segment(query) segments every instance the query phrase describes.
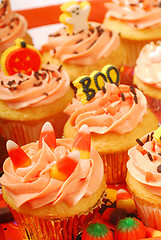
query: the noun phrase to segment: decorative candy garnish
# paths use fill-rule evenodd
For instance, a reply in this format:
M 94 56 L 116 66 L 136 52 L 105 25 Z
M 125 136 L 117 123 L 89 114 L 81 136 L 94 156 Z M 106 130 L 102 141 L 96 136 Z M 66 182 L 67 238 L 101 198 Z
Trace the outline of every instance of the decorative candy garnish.
M 154 132 L 153 137 L 157 142 L 161 143 L 161 126 Z
M 17 73 L 23 73 L 29 75 L 30 75 L 32 71 L 36 71 L 35 72 L 39 70 L 41 66 L 41 57 L 40 52 L 31 45 L 26 44 L 24 40 L 19 38 L 15 40 L 16 45 L 9 48 L 4 52 L 1 58 L 1 68 L 5 75 L 13 75 Z
M 139 220 L 135 218 L 125 218 L 121 220 L 120 220 L 116 226 L 116 229 L 114 233 L 114 239 L 117 240 L 124 239 L 129 240 L 134 239 L 132 240 L 137 240 L 143 238 L 147 237 L 146 236 L 145 228 L 142 222 Z
M 84 76 L 80 77 L 73 81 L 74 86 L 77 88 L 77 93 L 81 98 L 82 103 L 85 104 L 92 99 L 95 95 L 97 91 L 102 90 L 104 91 L 105 82 L 113 83 L 117 85 L 119 84 L 119 73 L 117 68 L 111 65 L 107 65 L 103 67 L 101 71 L 95 71 L 90 74 L 90 76 Z
M 51 149 L 55 149 L 56 145 L 56 139 L 54 130 L 51 124 L 52 123 L 46 122 L 43 126 L 40 134 L 39 141 L 38 149 L 41 149 L 43 144 L 43 140 Z
M 73 144 L 72 151 L 78 150 L 80 153 L 80 158 L 83 159 L 89 159 L 90 155 L 91 142 L 90 133 L 88 126 L 84 124 L 85 125 L 82 125 L 77 134 L 74 140 Z
M 119 189 L 117 192 L 116 199 L 116 204 L 117 208 L 125 209 L 128 213 L 132 213 L 135 212 L 136 208 L 136 206 L 134 200 L 133 200 L 131 195 L 127 191 L 123 189 Z
M 83 230 L 82 236 L 82 240 L 95 240 L 93 239 L 98 240 L 96 239 L 103 240 L 113 240 L 113 236 L 111 231 L 110 230 L 105 224 L 97 222 L 93 223 L 92 223 L 87 226 L 86 229 Z
M 87 30 L 88 28 L 88 18 L 90 11 L 91 7 L 89 2 L 85 1 L 79 3 L 75 1 L 69 1 L 71 2 L 64 3 L 60 8 L 63 13 L 63 14 L 60 15 L 59 20 L 62 23 L 66 25 L 67 25 L 68 28 L 67 29 L 68 33 L 72 34 L 72 33 L 76 34 L 82 31 L 83 30 Z
M 58 160 L 55 165 L 53 165 L 50 171 L 50 176 L 55 179 L 62 181 L 64 181 L 69 177 L 76 167 L 80 158 L 80 154 L 79 151 L 75 151 L 68 154 L 68 155 L 63 158 Z
M 125 218 L 125 216 L 126 218 L 128 214 L 125 209 L 115 208 L 108 208 L 103 212 L 102 217 L 102 219 L 107 222 L 112 223 L 110 224 L 116 225 L 120 220 Z
M 16 143 L 11 140 L 8 140 L 6 145 L 9 156 L 15 168 L 24 167 L 26 167 L 30 165 L 31 163 L 31 161 L 28 155 L 24 152 L 22 148 L 19 147 Z
M 161 238 L 161 231 L 155 229 L 150 227 L 145 226 L 146 236 L 149 237 L 159 237 L 160 236 Z

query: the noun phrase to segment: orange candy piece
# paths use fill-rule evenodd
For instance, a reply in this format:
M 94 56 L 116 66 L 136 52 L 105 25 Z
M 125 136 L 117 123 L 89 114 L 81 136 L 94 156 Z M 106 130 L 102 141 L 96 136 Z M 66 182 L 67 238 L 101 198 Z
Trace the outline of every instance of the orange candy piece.
M 147 237 L 159 237 L 160 236 L 161 238 L 161 231 L 155 229 L 150 227 L 145 226 L 146 234 Z
M 43 140 L 51 149 L 55 149 L 56 145 L 56 139 L 54 130 L 51 124 L 52 123 L 46 122 L 43 126 L 40 134 L 39 141 L 38 149 L 41 149 L 43 144 Z
M 91 141 L 90 132 L 88 126 L 84 124 L 85 125 L 82 125 L 77 134 L 74 140 L 73 145 L 72 151 L 78 150 L 80 153 L 80 158 L 83 159 L 89 159 L 90 155 Z
M 78 163 L 78 161 L 80 157 L 80 155 L 78 151 L 75 151 L 68 154 L 68 155 L 61 159 L 57 161 L 55 165 L 53 165 L 50 171 L 50 176 L 55 179 L 62 181 L 65 181 L 72 173 L 76 167 Z
M 31 163 L 31 161 L 29 157 L 16 143 L 11 140 L 8 140 L 6 145 L 9 156 L 12 162 L 16 169 L 17 168 L 22 167 L 26 167 L 30 165 Z
M 131 213 L 135 212 L 136 208 L 136 207 L 135 203 L 130 194 L 130 192 L 129 194 L 126 190 L 122 189 L 120 189 L 117 191 L 116 200 L 116 204 L 117 208 L 125 209 L 128 212 L 126 213 Z

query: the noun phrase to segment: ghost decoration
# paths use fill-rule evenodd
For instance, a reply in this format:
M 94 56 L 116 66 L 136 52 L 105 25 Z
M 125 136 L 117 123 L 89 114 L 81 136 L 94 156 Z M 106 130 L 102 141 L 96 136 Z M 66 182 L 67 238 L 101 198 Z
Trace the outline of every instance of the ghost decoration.
M 68 28 L 68 33 L 72 34 L 76 34 L 82 31 L 83 30 L 87 30 L 89 26 L 88 25 L 88 19 L 91 8 L 91 6 L 89 3 L 89 2 L 84 1 L 80 3 L 73 1 L 69 1 L 71 2 L 64 3 L 60 8 L 63 13 L 63 14 L 60 15 L 59 20 L 60 22 L 65 24 Z

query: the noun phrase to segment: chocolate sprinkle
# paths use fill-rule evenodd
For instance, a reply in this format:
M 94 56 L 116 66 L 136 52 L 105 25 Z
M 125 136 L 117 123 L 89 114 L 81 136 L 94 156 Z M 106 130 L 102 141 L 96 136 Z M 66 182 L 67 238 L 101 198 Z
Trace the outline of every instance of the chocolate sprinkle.
M 138 102 L 137 95 L 135 93 L 134 98 L 134 100 L 137 105 Z
M 57 82 L 61 80 L 61 77 L 58 77 L 56 80 Z
M 54 47 L 53 51 L 54 55 L 56 53 L 56 49 Z
M 48 61 L 47 64 L 48 65 L 51 63 Z
M 125 97 L 123 93 L 121 93 L 121 97 L 123 101 L 125 101 Z
M 148 134 L 145 142 L 148 142 L 149 140 L 149 134 Z
M 79 39 L 76 43 L 77 44 L 83 41 L 83 39 Z
M 34 71 L 34 76 L 37 80 L 41 79 L 39 77 L 39 72 L 37 71 L 35 73 Z
M 63 66 L 64 65 L 60 65 L 58 69 L 59 73 L 60 72 Z
M 147 152 L 147 155 L 150 161 L 153 161 L 153 158 L 150 152 Z
M 42 93 L 47 96 L 48 96 L 48 93 L 46 92 Z
M 141 140 L 137 138 L 136 141 L 140 146 L 143 146 L 144 144 Z
M 42 77 L 43 81 L 45 79 L 47 74 L 45 73 L 43 73 Z
M 103 85 L 102 89 L 103 93 L 106 93 L 106 89 Z
M 18 71 L 18 76 L 21 78 L 23 78 L 23 75 L 19 72 Z
M 113 34 L 112 31 L 109 31 L 109 34 L 110 38 L 111 38 Z
M 161 163 L 159 166 L 158 164 L 157 171 L 159 173 L 161 173 Z
M 10 86 L 12 86 L 15 82 L 15 80 L 10 81 L 12 80 L 8 81 L 7 85 L 8 84 Z
M 161 153 L 158 153 L 159 156 L 161 156 Z
M 34 83 L 34 85 L 32 86 L 37 87 L 42 85 L 42 81 L 37 82 L 39 83 Z
M 1 81 L 1 85 L 4 85 L 3 81 Z
M 136 94 L 134 86 L 130 86 L 130 91 L 134 94 Z
M 93 42 L 87 49 L 87 50 L 91 48 L 95 43 L 97 40 L 93 41 Z
M 78 51 L 73 51 L 74 54 L 78 54 Z
M 151 136 L 150 140 L 152 141 L 154 132 L 152 132 L 150 138 Z
M 56 33 L 58 34 L 50 34 L 49 37 L 59 37 L 60 35 L 60 33 Z

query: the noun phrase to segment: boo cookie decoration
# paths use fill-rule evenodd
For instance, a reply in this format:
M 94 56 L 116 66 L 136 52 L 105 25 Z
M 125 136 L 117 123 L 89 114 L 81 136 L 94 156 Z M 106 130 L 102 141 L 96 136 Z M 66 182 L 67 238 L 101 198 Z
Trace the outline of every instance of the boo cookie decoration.
M 15 43 L 16 45 L 9 48 L 4 52 L 1 58 L 1 68 L 5 75 L 13 75 L 19 72 L 22 73 L 29 75 L 30 75 L 32 71 L 37 71 L 40 69 L 41 65 L 41 56 L 38 50 L 36 49 L 31 45 L 26 44 L 26 42 L 22 39 L 19 38 L 15 40 Z
M 69 1 L 71 2 L 64 3 L 60 8 L 63 13 L 64 11 L 64 13 L 60 15 L 59 20 L 62 23 L 68 26 L 68 31 L 71 35 L 72 33 L 76 34 L 83 30 L 87 30 L 88 28 L 88 18 L 90 11 L 91 7 L 89 3 L 90 2 L 84 1 L 80 3 L 79 3 L 75 1 Z
M 84 76 L 77 78 L 74 82 L 73 80 L 73 84 L 77 89 L 77 93 L 81 98 L 82 103 L 85 104 L 92 99 L 95 95 L 97 91 L 102 90 L 105 85 L 105 82 L 112 83 L 116 84 L 117 86 L 119 83 L 119 78 L 120 80 L 119 73 L 119 72 L 117 68 L 111 65 L 107 65 L 103 67 L 101 71 L 94 71 L 89 75 L 91 76 Z

